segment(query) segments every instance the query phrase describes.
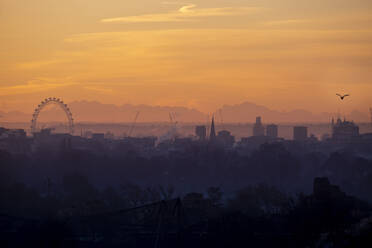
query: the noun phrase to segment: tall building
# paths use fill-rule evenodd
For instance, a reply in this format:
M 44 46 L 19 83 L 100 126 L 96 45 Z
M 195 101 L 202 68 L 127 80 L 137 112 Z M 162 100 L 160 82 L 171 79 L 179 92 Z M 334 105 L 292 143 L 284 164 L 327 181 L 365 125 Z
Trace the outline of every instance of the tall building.
M 215 126 L 214 121 L 214 117 L 213 115 L 212 120 L 210 134 L 210 140 L 215 140 L 216 136 Z
M 352 138 L 360 136 L 359 135 L 359 127 L 353 122 L 348 121 L 344 120 L 342 121 L 339 117 L 337 121 L 333 126 L 332 129 L 332 139 L 337 140 L 348 140 Z
M 264 136 L 264 126 L 263 126 L 261 121 L 261 117 L 256 117 L 256 122 L 253 127 L 253 136 Z
M 295 126 L 293 129 L 293 139 L 296 141 L 303 141 L 307 139 L 308 137 L 308 131 L 307 127 L 303 126 Z
M 200 140 L 205 140 L 206 138 L 206 126 L 202 125 L 200 126 L 196 126 L 195 129 L 195 134 L 199 139 Z
M 278 126 L 274 124 L 270 124 L 272 125 L 268 125 L 266 128 L 266 136 L 272 138 L 277 138 L 278 136 Z

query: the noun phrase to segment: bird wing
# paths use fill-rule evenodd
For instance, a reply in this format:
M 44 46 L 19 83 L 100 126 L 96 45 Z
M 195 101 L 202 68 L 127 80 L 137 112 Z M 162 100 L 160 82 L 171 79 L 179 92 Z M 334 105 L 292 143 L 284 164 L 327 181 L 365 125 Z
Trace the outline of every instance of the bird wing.
M 349 96 L 351 95 L 347 94 L 345 95 L 343 96 L 345 97 Z
M 337 96 L 342 97 L 340 94 L 336 94 Z

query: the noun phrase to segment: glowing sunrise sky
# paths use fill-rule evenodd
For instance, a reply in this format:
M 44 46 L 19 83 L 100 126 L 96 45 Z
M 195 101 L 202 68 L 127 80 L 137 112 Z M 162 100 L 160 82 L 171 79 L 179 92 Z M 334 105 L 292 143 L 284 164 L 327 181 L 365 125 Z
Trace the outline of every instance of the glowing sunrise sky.
M 235 104 L 248 101 L 264 105 L 277 110 L 287 110 L 302 108 L 315 112 L 328 111 L 337 111 L 339 102 L 334 93 L 351 93 L 346 109 L 367 112 L 372 103 L 372 0 L 204 0 L 182 1 L 141 0 L 137 1 L 121 0 L 0 0 L 0 106 L 3 111 L 18 110 L 30 112 L 41 99 L 51 96 L 62 97 L 66 102 L 78 100 L 96 100 L 104 103 L 125 104 L 173 105 L 191 107 L 207 112 L 213 111 L 224 104 Z

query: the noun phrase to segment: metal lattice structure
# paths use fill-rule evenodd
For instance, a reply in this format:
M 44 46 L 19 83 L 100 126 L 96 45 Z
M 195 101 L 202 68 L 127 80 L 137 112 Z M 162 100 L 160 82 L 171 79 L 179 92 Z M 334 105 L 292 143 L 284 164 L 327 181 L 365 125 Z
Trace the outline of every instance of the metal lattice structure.
M 37 120 L 39 115 L 43 108 L 47 106 L 47 105 L 54 104 L 60 107 L 65 113 L 68 120 L 68 125 L 69 133 L 73 135 L 74 130 L 74 126 L 72 114 L 70 110 L 67 105 L 62 100 L 58 98 L 50 97 L 51 98 L 47 98 L 40 103 L 35 110 L 32 117 L 31 124 L 31 133 L 33 134 L 37 132 L 37 127 L 36 129 L 37 124 Z

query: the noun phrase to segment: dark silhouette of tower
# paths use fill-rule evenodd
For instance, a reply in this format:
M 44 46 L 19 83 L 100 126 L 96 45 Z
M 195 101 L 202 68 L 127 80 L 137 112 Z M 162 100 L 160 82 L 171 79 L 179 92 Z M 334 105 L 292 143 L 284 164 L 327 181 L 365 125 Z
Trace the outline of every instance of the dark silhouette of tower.
M 266 136 L 272 138 L 278 138 L 278 126 L 274 124 L 270 124 L 272 125 L 267 125 L 266 130 Z
M 212 116 L 211 130 L 210 133 L 210 140 L 215 140 L 216 136 L 215 127 L 214 120 L 214 116 Z
M 263 125 L 262 124 L 261 117 L 259 116 L 257 117 L 256 118 L 256 122 L 253 127 L 253 136 L 264 136 L 264 133 L 265 129 Z
M 202 125 L 200 126 L 196 126 L 195 131 L 196 136 L 200 139 L 198 140 L 205 140 L 206 138 L 206 126 Z

